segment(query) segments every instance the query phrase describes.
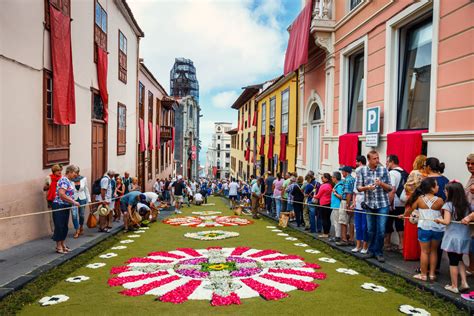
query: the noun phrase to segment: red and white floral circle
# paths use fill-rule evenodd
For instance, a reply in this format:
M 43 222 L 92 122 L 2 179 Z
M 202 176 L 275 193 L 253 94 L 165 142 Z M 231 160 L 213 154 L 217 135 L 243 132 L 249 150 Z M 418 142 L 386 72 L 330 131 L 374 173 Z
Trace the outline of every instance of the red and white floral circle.
M 316 264 L 306 263 L 302 257 L 284 254 L 274 250 L 261 250 L 244 247 L 230 248 L 210 247 L 206 249 L 179 248 L 168 252 L 162 251 L 149 253 L 147 257 L 141 258 L 133 258 L 127 261 L 127 265 L 112 268 L 111 273 L 117 275 L 108 281 L 109 286 L 122 286 L 126 289 L 119 293 L 129 296 L 152 295 L 156 296 L 160 301 L 178 304 L 190 300 L 209 300 L 213 306 L 239 304 L 241 299 L 261 296 L 267 300 L 278 300 L 288 296 L 287 292 L 295 290 L 314 291 L 319 285 L 312 282 L 316 279 L 322 280 L 326 278 L 326 273 L 314 272 L 321 267 Z
M 250 220 L 236 216 L 185 216 L 183 217 L 176 217 L 170 218 L 163 220 L 163 223 L 168 224 L 175 226 L 202 227 L 211 227 L 234 226 L 240 226 L 252 224 L 253 222 Z

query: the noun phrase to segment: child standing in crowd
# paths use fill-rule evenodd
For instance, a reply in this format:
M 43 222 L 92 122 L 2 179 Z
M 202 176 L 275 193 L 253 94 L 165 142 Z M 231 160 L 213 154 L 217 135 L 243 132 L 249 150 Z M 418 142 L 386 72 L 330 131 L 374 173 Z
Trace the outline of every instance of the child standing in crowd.
M 423 180 L 420 185 L 411 196 L 407 202 L 414 210 L 418 210 L 419 214 L 418 227 L 418 238 L 421 248 L 420 267 L 421 273 L 415 275 L 414 278 L 424 281 L 427 281 L 428 267 L 429 264 L 429 279 L 433 282 L 436 278 L 435 271 L 438 258 L 437 249 L 443 237 L 444 226 L 433 221 L 442 218 L 441 213 L 441 209 L 444 203 L 442 199 L 437 196 L 439 188 L 437 182 L 434 177 L 428 177 Z
M 469 225 L 464 225 L 460 223 L 454 223 L 451 221 L 458 221 L 471 213 L 469 202 L 467 200 L 463 186 L 457 182 L 450 182 L 446 187 L 446 191 L 447 199 L 442 208 L 444 211 L 444 219 L 435 219 L 435 223 L 447 225 L 445 233 L 442 241 L 441 248 L 448 253 L 450 268 L 451 284 L 446 285 L 445 289 L 454 293 L 467 292 L 469 288 L 466 277 L 466 267 L 462 259 L 463 254 L 469 254 L 470 244 L 470 230 Z M 458 272 L 461 277 L 461 286 L 458 290 Z

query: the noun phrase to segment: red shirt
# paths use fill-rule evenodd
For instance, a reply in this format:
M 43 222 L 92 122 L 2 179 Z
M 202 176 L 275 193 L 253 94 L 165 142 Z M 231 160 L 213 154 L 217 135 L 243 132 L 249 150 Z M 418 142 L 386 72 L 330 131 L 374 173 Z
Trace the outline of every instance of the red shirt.
M 331 199 L 332 187 L 330 183 L 323 183 L 320 187 L 318 192 L 314 196 L 314 198 L 319 200 L 319 205 L 327 205 L 331 203 Z

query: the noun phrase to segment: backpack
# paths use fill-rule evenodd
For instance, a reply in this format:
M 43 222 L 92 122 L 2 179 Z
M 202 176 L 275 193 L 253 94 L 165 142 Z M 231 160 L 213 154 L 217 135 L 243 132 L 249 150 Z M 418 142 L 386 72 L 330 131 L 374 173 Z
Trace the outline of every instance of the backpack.
M 97 179 L 93 182 L 92 189 L 92 194 L 95 195 L 100 195 L 101 193 L 101 187 L 100 183 L 102 179 L 102 177 Z
M 401 178 L 398 186 L 396 191 L 396 195 L 400 198 L 404 189 L 405 184 L 406 184 L 409 174 L 404 170 L 396 169 L 391 169 L 398 172 L 401 174 Z

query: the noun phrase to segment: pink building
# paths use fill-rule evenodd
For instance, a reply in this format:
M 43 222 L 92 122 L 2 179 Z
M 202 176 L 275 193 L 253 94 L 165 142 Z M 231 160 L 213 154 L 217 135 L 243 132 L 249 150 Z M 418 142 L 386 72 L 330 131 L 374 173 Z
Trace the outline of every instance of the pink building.
M 446 174 L 448 178 L 466 179 L 464 160 L 468 153 L 474 152 L 474 2 L 467 0 L 434 1 L 354 0 L 314 0 L 308 51 L 308 62 L 299 68 L 300 105 L 297 170 L 301 173 L 311 169 L 320 172 L 336 170 L 341 164 L 353 164 L 357 154 L 364 154 L 373 148 L 380 152 L 382 162 L 387 154 L 397 154 L 402 161 L 401 165 L 408 169 L 414 156 L 421 153 L 436 157 L 446 163 Z M 367 127 L 367 110 L 379 106 L 380 120 L 379 141 L 377 147 L 368 147 L 366 143 Z

